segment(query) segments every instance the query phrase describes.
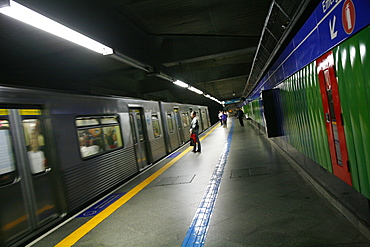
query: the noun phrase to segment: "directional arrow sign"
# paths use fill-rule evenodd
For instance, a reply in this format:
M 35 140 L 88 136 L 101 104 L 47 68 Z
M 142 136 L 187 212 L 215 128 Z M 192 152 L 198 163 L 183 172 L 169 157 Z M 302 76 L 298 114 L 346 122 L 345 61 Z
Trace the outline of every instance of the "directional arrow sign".
M 332 20 L 329 21 L 330 35 L 332 40 L 337 37 L 337 31 L 335 31 L 336 18 L 335 14 L 332 22 Z

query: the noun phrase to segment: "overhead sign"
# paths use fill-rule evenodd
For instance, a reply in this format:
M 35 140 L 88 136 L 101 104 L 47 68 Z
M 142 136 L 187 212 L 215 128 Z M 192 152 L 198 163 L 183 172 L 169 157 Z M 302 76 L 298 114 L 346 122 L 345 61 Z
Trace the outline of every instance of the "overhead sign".
M 240 101 L 240 99 L 234 99 L 232 100 L 228 100 L 224 101 L 225 106 L 227 104 L 233 104 L 241 102 Z

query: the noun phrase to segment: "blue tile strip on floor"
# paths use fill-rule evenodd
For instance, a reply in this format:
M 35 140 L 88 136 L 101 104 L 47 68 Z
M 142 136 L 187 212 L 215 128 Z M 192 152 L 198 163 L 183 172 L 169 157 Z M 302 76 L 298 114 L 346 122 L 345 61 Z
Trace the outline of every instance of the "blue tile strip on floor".
M 182 244 L 182 247 L 189 246 L 204 246 L 205 241 L 207 233 L 212 212 L 214 208 L 217 196 L 220 186 L 222 177 L 230 148 L 234 126 L 234 121 L 233 121 L 228 137 L 218 163 L 216 166 L 206 190 L 204 195 L 199 206 Z

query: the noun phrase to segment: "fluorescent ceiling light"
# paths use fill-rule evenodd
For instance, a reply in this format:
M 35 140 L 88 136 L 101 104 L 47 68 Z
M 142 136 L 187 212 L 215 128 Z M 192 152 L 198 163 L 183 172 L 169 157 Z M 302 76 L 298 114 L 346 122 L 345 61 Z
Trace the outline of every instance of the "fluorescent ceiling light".
M 194 87 L 190 86 L 188 88 L 189 90 L 194 92 L 198 94 L 203 94 L 203 91 L 200 90 Z
M 210 99 L 211 100 L 212 100 L 220 104 L 221 104 L 223 103 L 219 101 L 219 100 L 208 94 L 204 94 L 205 97 Z
M 181 87 L 188 88 L 189 86 L 189 85 L 179 80 L 177 80 L 173 82 L 175 84 Z
M 192 86 L 190 86 L 187 84 L 179 80 L 175 80 L 177 81 L 173 81 L 173 83 L 179 86 L 189 89 L 189 90 L 194 92 L 198 94 L 203 94 L 203 91 L 200 90 Z M 204 94 L 204 96 L 208 98 L 217 102 L 217 103 L 221 104 L 221 102 L 215 98 L 211 96 L 208 94 Z
M 8 16 L 28 24 L 45 31 L 72 42 L 94 51 L 103 55 L 108 55 L 113 54 L 113 50 L 110 48 L 75 31 L 52 20 L 34 11 L 15 2 L 10 0 L 10 6 L 0 8 L 0 12 Z

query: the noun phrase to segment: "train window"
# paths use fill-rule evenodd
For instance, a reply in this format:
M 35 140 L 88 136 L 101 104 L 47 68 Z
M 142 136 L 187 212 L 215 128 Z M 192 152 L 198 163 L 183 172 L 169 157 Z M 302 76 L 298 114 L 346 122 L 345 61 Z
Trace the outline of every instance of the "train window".
M 182 113 L 182 119 L 183 125 L 184 127 L 188 127 L 190 124 L 189 120 L 189 116 L 188 113 Z
M 104 151 L 103 146 L 103 142 L 101 136 L 102 129 L 100 128 L 89 128 L 91 129 L 78 130 L 78 135 L 80 144 L 80 149 L 81 155 L 83 158 L 91 156 L 99 153 L 103 151 Z
M 6 183 L 10 182 L 11 175 L 8 175 L 16 170 L 14 155 L 12 148 L 12 143 L 10 131 L 10 126 L 8 120 L 0 120 L 0 185 L 8 184 Z
M 87 118 L 77 118 L 76 121 L 76 126 L 79 127 L 88 126 L 99 125 L 99 121 L 97 119 Z
M 76 118 L 76 123 L 80 149 L 81 157 L 86 158 L 111 150 L 122 147 L 123 145 L 121 133 L 121 129 L 119 123 L 118 116 L 103 116 L 99 117 L 82 117 Z
M 9 130 L 10 125 L 9 124 L 8 120 L 0 120 L 0 129 L 4 129 Z
M 167 122 L 169 130 L 169 133 L 173 133 L 174 132 L 174 128 L 173 121 L 171 114 L 167 114 Z
M 45 171 L 46 169 L 45 145 L 43 132 L 40 120 L 32 118 L 33 119 L 23 119 L 22 122 L 25 138 L 28 156 L 30 164 L 30 169 L 32 174 L 40 173 Z
M 106 118 L 102 118 L 101 120 L 101 124 L 118 124 L 118 122 L 117 117 L 108 117 Z
M 153 114 L 152 117 L 152 123 L 153 127 L 154 137 L 157 138 L 161 136 L 161 132 L 160 125 L 159 121 L 158 116 L 157 114 Z
M 105 149 L 107 150 L 111 150 L 120 147 L 122 147 L 122 140 L 119 126 L 117 125 L 115 126 L 103 127 L 104 137 L 105 145 Z

